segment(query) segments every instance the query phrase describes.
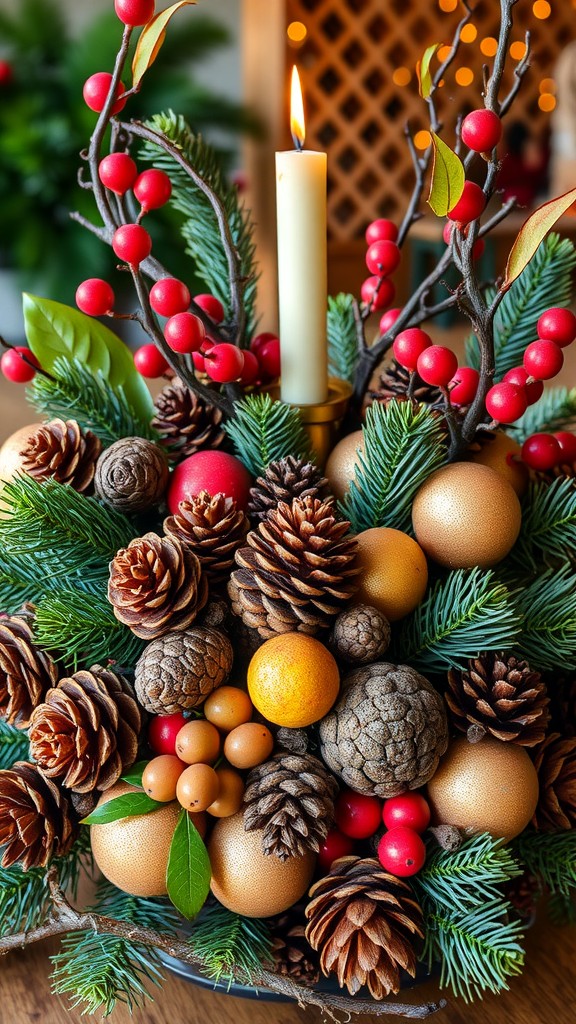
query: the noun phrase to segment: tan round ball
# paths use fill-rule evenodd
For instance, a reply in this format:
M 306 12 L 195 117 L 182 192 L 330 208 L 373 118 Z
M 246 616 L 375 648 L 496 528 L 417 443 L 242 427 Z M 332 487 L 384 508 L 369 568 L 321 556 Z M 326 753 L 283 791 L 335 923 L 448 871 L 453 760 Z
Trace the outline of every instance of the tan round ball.
M 417 492 L 412 508 L 412 522 L 417 541 L 429 557 L 438 563 L 453 569 L 478 567 L 487 568 L 496 565 L 509 553 L 519 534 L 521 523 L 521 510 L 518 498 L 511 485 L 496 471 L 486 466 L 460 462 L 445 466 L 433 473 Z
M 264 855 L 261 842 L 262 834 L 260 830 L 244 831 L 243 812 L 239 811 L 236 815 L 218 820 L 211 834 L 208 844 L 208 850 L 212 867 L 211 889 L 215 897 L 229 910 L 248 917 L 263 918 L 282 913 L 299 900 L 309 887 L 315 867 L 316 855 L 310 851 L 302 857 L 290 857 L 284 862 L 274 855 Z
M 138 815 L 105 824 L 91 826 L 90 834 L 92 851 L 96 864 L 104 876 L 119 889 L 134 896 L 145 897 L 161 896 L 167 894 L 166 873 L 170 846 L 181 808 L 177 802 L 172 802 L 157 810 L 145 815 Z M 125 793 L 138 791 L 127 783 L 121 782 L 104 792 L 97 807 Z
M 330 492 L 339 500 L 343 499 L 354 476 L 356 468 L 359 463 L 359 454 L 363 453 L 364 447 L 363 430 L 357 430 L 347 435 L 338 442 L 332 450 L 327 460 L 324 472 L 329 484 Z
M 509 841 L 523 831 L 532 819 L 538 800 L 538 777 L 532 762 L 524 747 L 487 738 L 473 745 L 463 737 L 452 742 L 438 769 L 428 784 L 428 798 L 435 823 L 454 825 L 461 829 L 476 833 L 488 832 L 495 838 Z
M 0 481 L 4 482 L 8 482 L 12 480 L 17 472 L 21 469 L 22 461 L 21 453 L 25 446 L 28 440 L 43 424 L 38 422 L 21 427 L 7 438 L 0 448 Z
M 497 431 L 488 434 L 483 440 L 481 449 L 467 456 L 467 460 L 476 464 L 488 466 L 496 471 L 508 481 L 518 496 L 522 497 L 528 486 L 529 475 L 527 465 L 520 460 L 521 448 L 519 443 L 503 431 Z

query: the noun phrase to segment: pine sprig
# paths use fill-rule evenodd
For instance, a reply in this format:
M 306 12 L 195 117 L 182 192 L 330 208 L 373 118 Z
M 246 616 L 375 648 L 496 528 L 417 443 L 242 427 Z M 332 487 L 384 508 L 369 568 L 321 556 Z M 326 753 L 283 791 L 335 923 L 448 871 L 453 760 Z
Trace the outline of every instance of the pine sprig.
M 227 909 L 219 904 L 215 903 L 206 907 L 194 927 L 190 941 L 194 951 L 202 961 L 204 973 L 216 982 L 225 982 L 230 987 L 233 982 L 240 980 L 248 984 L 253 984 L 261 965 L 272 962 L 272 944 L 269 931 L 265 923 L 258 919 L 246 918 Z
M 568 389 L 564 387 L 547 387 L 539 401 L 529 407 L 521 418 L 514 423 L 514 437 L 520 444 L 535 432 L 553 432 L 573 429 L 576 424 L 576 388 Z
M 576 831 L 569 830 L 550 833 L 526 830 L 514 841 L 514 851 L 529 873 L 542 880 L 551 893 L 567 897 L 576 895 Z
M 364 450 L 359 456 L 354 478 L 340 507 L 344 515 L 351 522 L 353 531 L 358 532 L 374 527 L 385 526 L 411 533 L 411 508 L 415 493 L 432 472 L 443 464 L 446 458 L 446 438 L 440 419 L 427 406 L 409 402 L 391 401 L 387 404 L 375 403 L 368 409 L 363 430 Z
M 353 384 L 359 356 L 359 352 L 355 312 L 355 299 L 352 294 L 341 293 L 336 296 L 328 298 L 327 330 L 328 346 L 329 374 Z
M 434 842 L 430 842 L 425 865 L 412 882 L 422 902 L 438 907 L 457 911 L 463 908 L 479 907 L 502 896 L 501 885 L 521 875 L 523 870 L 507 846 L 486 833 L 473 836 L 465 840 L 457 851 L 451 852 L 442 849 Z
M 532 482 L 523 501 L 522 525 L 520 535 L 512 553 L 513 559 L 523 566 L 527 565 L 535 569 L 544 563 L 567 562 L 576 550 L 576 490 L 571 479 L 559 478 L 549 484 L 543 481 Z
M 254 477 L 263 475 L 270 462 L 292 455 L 298 458 L 308 456 L 310 451 L 310 442 L 302 424 L 299 411 L 288 404 L 272 400 L 269 394 L 257 394 L 248 396 L 236 404 L 234 417 L 225 423 L 225 430 L 233 442 L 236 454 Z
M 13 614 L 20 610 L 26 602 L 34 603 L 39 600 L 46 587 L 48 581 L 45 576 L 40 580 L 38 566 L 35 560 L 23 553 L 16 555 L 4 547 L 0 552 L 0 610 L 9 614 Z
M 497 580 L 493 572 L 476 568 L 469 570 L 455 570 L 437 582 L 425 600 L 402 622 L 394 644 L 395 656 L 421 671 L 441 672 L 450 667 L 464 667 L 468 659 L 477 657 L 480 651 L 488 649 L 507 649 L 512 648 L 520 630 L 521 618 L 512 600 L 508 588 Z
M 0 770 L 11 768 L 16 761 L 27 760 L 29 755 L 29 746 L 28 735 L 26 731 L 8 724 L 5 720 L 0 718 Z
M 76 670 L 79 663 L 92 664 L 98 663 L 106 664 L 110 659 L 126 666 L 134 665 L 146 644 L 133 634 L 130 629 L 116 619 L 104 592 L 84 593 L 64 590 L 57 594 L 49 594 L 43 597 L 35 609 L 35 631 L 37 644 L 45 650 L 58 651 L 61 659 L 68 668 Z
M 560 665 L 570 669 L 576 668 L 576 578 L 570 566 L 565 565 L 557 569 L 542 572 L 534 579 L 518 589 L 513 598 L 522 619 L 522 628 L 516 645 L 529 663 L 542 670 L 551 670 Z

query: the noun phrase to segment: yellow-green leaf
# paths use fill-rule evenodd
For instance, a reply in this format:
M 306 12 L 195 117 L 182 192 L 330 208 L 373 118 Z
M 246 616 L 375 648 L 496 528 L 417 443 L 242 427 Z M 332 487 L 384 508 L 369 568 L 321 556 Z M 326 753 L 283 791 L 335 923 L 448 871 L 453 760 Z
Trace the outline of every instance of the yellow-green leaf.
M 432 174 L 428 203 L 435 214 L 439 216 L 444 216 L 456 205 L 462 194 L 465 182 L 465 173 L 463 165 L 457 154 L 446 145 L 435 133 L 431 133 L 434 151 Z
M 146 72 L 154 62 L 164 41 L 166 28 L 173 15 L 182 7 L 195 4 L 196 0 L 180 0 L 165 10 L 157 14 L 143 29 L 138 40 L 132 63 L 133 87 L 137 88 Z
M 422 98 L 427 99 L 430 95 L 432 87 L 432 79 L 430 71 L 430 64 L 433 57 L 442 44 L 433 44 L 426 49 L 421 60 L 417 62 L 416 71 L 419 83 L 419 93 Z
M 576 202 L 576 188 L 564 194 L 543 204 L 529 217 L 522 227 L 513 245 L 508 258 L 504 281 L 501 287 L 501 291 L 506 291 L 522 272 L 534 256 L 540 244 L 559 218 Z

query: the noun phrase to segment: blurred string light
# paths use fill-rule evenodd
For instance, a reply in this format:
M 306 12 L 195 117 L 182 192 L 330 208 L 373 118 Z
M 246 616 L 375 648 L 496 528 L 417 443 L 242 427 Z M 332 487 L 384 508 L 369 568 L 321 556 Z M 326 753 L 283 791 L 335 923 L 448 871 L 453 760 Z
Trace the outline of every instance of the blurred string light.
M 414 144 L 417 149 L 423 150 L 429 147 L 432 141 L 430 132 L 426 130 L 419 130 L 415 135 L 413 140 Z
M 538 105 L 540 109 L 544 112 L 549 113 L 555 109 L 556 105 L 556 100 L 555 96 L 549 93 L 542 93 L 539 97 L 538 101 Z
M 296 45 L 301 45 L 306 39 L 308 32 L 306 25 L 299 21 L 292 21 L 287 28 L 287 37 L 291 44 Z
M 456 70 L 455 77 L 457 84 L 461 86 L 467 86 L 471 85 L 474 79 L 474 74 L 471 68 L 467 67 L 461 67 Z
M 525 42 L 515 41 L 510 46 L 509 52 L 513 60 L 519 61 L 523 59 L 526 54 L 526 46 Z
M 406 86 L 410 83 L 412 76 L 411 71 L 406 67 L 398 67 L 393 73 L 392 78 L 394 85 L 402 87 Z
M 477 37 L 477 29 L 474 25 L 469 23 L 463 27 L 460 33 L 460 40 L 464 43 L 470 43 L 474 42 Z
M 532 9 L 534 15 L 537 19 L 544 20 L 550 16 L 551 12 L 551 6 L 548 0 L 535 0 Z
M 487 37 L 482 39 L 480 45 L 480 49 L 483 55 L 490 57 L 495 56 L 498 48 L 498 40 L 494 37 Z
M 453 12 L 457 8 L 459 0 L 438 0 L 439 8 L 444 12 L 448 13 Z
M 540 81 L 539 88 L 540 93 L 549 93 L 555 96 L 556 90 L 556 81 L 552 78 L 545 78 Z

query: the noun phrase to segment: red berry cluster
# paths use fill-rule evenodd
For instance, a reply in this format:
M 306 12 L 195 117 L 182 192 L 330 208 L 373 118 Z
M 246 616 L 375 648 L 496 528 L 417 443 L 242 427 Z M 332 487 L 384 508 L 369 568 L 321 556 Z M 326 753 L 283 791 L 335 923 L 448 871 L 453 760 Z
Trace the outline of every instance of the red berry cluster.
M 395 298 L 395 286 L 389 278 L 398 267 L 401 257 L 401 250 L 397 244 L 398 230 L 393 222 L 384 218 L 380 218 L 370 223 L 366 231 L 365 236 L 368 248 L 366 254 L 366 264 L 371 275 L 363 283 L 361 287 L 361 299 L 371 312 L 387 308 Z
M 545 471 L 552 469 L 556 465 L 576 463 L 576 437 L 573 433 L 565 431 L 554 433 L 536 433 L 528 437 L 522 446 L 521 457 L 525 464 L 534 470 Z
M 470 367 L 459 367 L 456 355 L 447 347 L 433 344 L 432 339 L 427 333 L 419 328 L 408 328 L 398 334 L 393 344 L 394 357 L 400 365 L 411 372 L 416 371 L 426 383 L 449 390 L 451 405 L 465 405 L 470 403 L 476 394 L 479 378 L 478 372 Z

